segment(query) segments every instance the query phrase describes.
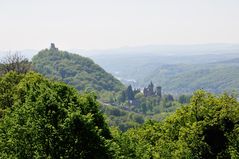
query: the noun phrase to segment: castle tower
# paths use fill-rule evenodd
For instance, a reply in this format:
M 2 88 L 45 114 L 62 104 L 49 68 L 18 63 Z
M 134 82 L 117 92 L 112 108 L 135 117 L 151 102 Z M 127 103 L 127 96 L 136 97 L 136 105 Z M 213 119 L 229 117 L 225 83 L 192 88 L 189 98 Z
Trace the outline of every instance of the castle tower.
M 56 48 L 54 43 L 51 43 L 50 50 L 57 51 L 58 51 L 58 48 Z
M 161 99 L 162 95 L 162 90 L 161 86 L 157 86 L 159 87 L 156 87 L 156 96 L 159 96 Z
M 152 82 L 152 80 L 148 87 L 148 92 L 149 90 L 148 94 L 149 92 L 149 96 L 153 96 L 155 94 L 154 91 L 154 86 Z

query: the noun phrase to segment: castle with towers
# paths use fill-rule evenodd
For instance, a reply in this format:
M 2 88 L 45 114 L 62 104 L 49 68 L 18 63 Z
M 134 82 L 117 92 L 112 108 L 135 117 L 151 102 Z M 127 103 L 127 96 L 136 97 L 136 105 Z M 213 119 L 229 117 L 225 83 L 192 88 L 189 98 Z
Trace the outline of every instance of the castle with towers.
M 161 97 L 162 95 L 162 90 L 161 86 L 157 86 L 154 91 L 154 85 L 151 81 L 150 84 L 149 84 L 147 88 L 146 86 L 143 90 L 143 93 L 145 97 L 153 96 L 157 96 Z

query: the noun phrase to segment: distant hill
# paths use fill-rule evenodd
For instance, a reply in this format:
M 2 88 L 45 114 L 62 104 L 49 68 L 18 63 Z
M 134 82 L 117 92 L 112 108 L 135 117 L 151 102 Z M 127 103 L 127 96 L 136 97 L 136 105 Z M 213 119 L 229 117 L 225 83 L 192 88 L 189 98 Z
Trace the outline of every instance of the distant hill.
M 94 63 L 91 59 L 67 52 L 58 50 L 53 44 L 50 49 L 46 49 L 41 51 L 36 55 L 32 59 L 32 63 L 35 70 L 40 73 L 48 77 L 63 81 L 68 84 L 72 85 L 78 89 L 78 90 L 83 91 L 87 89 L 92 89 L 98 91 L 111 91 L 116 92 L 124 88 L 124 85 L 118 80 L 108 73 L 98 65 Z
M 91 58 L 103 67 L 107 71 L 111 73 L 126 84 L 131 84 L 135 87 L 145 87 L 151 81 L 157 85 L 162 86 L 164 93 L 180 94 L 183 93 L 191 93 L 198 89 L 204 89 L 211 92 L 218 93 L 226 91 L 233 91 L 235 90 L 239 92 L 239 51 L 237 45 L 199 45 L 197 46 L 190 46 L 188 49 L 187 46 L 181 47 L 180 49 L 172 47 L 170 53 L 164 48 L 156 50 L 145 49 L 141 51 L 138 49 L 131 49 L 131 53 L 128 53 L 128 50 L 118 49 L 120 50 L 114 50 L 110 53 L 104 53 L 96 55 L 92 55 Z M 182 54 L 183 50 L 185 50 L 185 54 Z
M 233 59 L 222 61 L 216 63 L 221 63 L 224 64 L 222 63 L 226 64 L 224 63 L 231 64 L 239 64 L 239 58 L 233 58 Z
M 165 91 L 174 93 L 178 94 L 179 93 L 190 93 L 198 89 L 203 89 L 211 92 L 218 93 L 235 91 L 239 92 L 239 63 L 236 64 L 232 63 L 214 63 L 214 64 L 180 65 L 176 65 L 160 66 L 156 69 L 147 77 L 145 77 L 144 81 L 150 80 L 155 81 L 163 87 Z

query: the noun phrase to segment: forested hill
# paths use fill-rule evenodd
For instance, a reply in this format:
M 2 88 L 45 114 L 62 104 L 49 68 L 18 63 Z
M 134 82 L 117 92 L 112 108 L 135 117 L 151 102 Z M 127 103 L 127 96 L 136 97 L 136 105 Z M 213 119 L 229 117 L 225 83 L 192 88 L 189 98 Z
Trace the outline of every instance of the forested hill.
M 41 51 L 36 55 L 32 59 L 32 63 L 35 70 L 40 73 L 48 77 L 56 79 L 60 81 L 63 81 L 68 84 L 72 85 L 76 88 L 81 91 L 92 89 L 98 91 L 114 91 L 116 92 L 124 88 L 124 85 L 118 80 L 108 73 L 98 65 L 96 64 L 89 58 L 84 57 L 64 51 L 57 50 L 53 43 L 50 49 L 45 49 Z

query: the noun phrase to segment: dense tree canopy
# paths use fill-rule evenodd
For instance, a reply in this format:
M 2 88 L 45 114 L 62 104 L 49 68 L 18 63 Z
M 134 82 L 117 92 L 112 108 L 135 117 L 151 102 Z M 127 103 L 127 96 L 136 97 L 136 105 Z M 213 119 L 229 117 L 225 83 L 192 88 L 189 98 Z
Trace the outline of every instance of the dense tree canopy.
M 94 94 L 90 93 L 84 94 L 79 94 L 77 90 L 63 83 L 51 81 L 36 73 L 32 72 L 25 74 L 19 74 L 15 72 L 9 72 L 0 78 L 0 107 L 1 111 L 0 126 L 0 158 L 89 158 L 119 158 L 123 159 L 154 158 L 188 158 L 203 159 L 207 158 L 211 159 L 218 158 L 239 158 L 239 103 L 236 98 L 229 94 L 215 95 L 202 91 L 196 91 L 190 100 L 190 103 L 181 107 L 177 111 L 160 122 L 149 120 L 141 126 L 138 125 L 144 121 L 143 115 L 132 112 L 123 111 L 115 107 L 104 106 L 103 110 L 109 114 L 120 117 L 127 117 L 127 123 L 131 120 L 138 124 L 137 127 L 128 125 L 120 127 L 127 132 L 122 132 L 115 128 L 109 129 L 102 114 L 98 111 L 98 103 Z M 161 100 L 167 102 L 168 99 L 163 97 Z M 141 98 L 138 93 L 134 99 Z M 126 131 L 126 127 L 131 128 Z
M 118 143 L 118 156 L 122 158 L 193 158 L 197 159 L 214 158 L 239 158 L 239 103 L 235 98 L 226 94 L 219 96 L 215 96 L 209 93 L 202 91 L 198 91 L 193 96 L 189 105 L 183 107 L 167 118 L 162 122 L 148 122 L 142 127 L 128 130 L 126 133 L 115 133 L 115 142 Z
M 1 103 L 2 115 L 0 123 L 0 158 L 77 158 L 112 158 L 107 142 L 112 137 L 102 115 L 99 111 L 95 96 L 92 94 L 88 94 L 80 95 L 74 88 L 70 87 L 63 83 L 55 82 L 50 81 L 38 74 L 31 72 L 24 75 L 20 75 L 14 72 L 11 72 L 0 78 L 1 90 L 0 99 Z

